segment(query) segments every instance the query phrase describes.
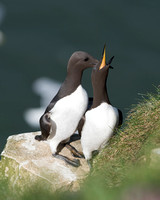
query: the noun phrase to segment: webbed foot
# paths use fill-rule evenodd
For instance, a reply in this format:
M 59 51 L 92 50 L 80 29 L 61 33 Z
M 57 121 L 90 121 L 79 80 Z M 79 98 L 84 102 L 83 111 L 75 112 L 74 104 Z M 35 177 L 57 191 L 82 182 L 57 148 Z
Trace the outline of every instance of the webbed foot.
M 53 157 L 60 159 L 64 161 L 68 164 L 69 164 L 74 167 L 79 167 L 80 165 L 80 161 L 78 159 L 74 159 L 72 160 L 65 156 L 57 154 L 53 154 L 52 153 Z
M 70 150 L 71 154 L 75 157 L 80 158 L 84 158 L 84 157 L 83 153 L 76 150 L 73 146 L 68 143 L 66 144 L 66 148 Z

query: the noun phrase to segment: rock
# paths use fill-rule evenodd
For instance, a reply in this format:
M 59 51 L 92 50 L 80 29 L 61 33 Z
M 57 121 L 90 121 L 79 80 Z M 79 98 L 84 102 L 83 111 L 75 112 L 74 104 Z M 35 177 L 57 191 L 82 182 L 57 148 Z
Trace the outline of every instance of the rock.
M 81 166 L 77 168 L 71 166 L 67 164 L 63 161 L 53 157 L 51 153 L 49 145 L 47 141 L 43 141 L 39 142 L 34 139 L 35 135 L 40 134 L 40 132 L 33 132 L 31 133 L 27 133 L 10 136 L 7 140 L 7 143 L 1 155 L 2 160 L 0 162 L 0 175 L 8 179 L 11 186 L 17 186 L 23 189 L 25 186 L 29 186 L 34 183 L 41 184 L 51 188 L 54 191 L 58 189 L 69 189 L 73 191 L 78 190 L 80 186 L 80 184 L 87 175 L 89 168 L 87 163 L 84 159 L 80 159 Z M 60 153 L 61 155 L 67 156 L 72 159 L 74 158 L 65 146 Z M 80 140 L 76 140 L 71 142 L 72 146 L 74 146 L 77 150 L 81 150 Z

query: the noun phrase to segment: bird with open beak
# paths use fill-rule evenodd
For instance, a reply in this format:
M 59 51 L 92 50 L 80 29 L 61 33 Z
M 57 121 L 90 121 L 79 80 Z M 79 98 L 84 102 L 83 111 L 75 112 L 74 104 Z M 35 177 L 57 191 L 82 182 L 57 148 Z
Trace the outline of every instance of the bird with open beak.
M 108 94 L 106 84 L 107 78 L 109 73 L 109 69 L 112 68 L 111 63 L 114 57 L 111 58 L 107 64 L 106 63 L 106 46 L 104 46 L 102 59 L 101 60 L 92 70 L 92 75 L 91 75 L 93 91 L 93 102 L 91 107 L 85 114 L 84 118 L 84 122 L 81 133 L 81 143 L 84 156 L 87 161 L 90 161 L 92 157 L 92 153 L 99 150 L 105 146 L 107 142 L 113 134 L 116 127 L 122 123 L 122 112 L 118 109 L 111 105 Z

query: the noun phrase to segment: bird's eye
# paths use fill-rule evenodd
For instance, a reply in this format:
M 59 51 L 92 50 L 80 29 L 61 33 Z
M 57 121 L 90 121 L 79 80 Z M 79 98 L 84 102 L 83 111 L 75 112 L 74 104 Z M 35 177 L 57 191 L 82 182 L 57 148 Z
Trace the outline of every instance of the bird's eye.
M 84 60 L 85 62 L 89 60 L 89 58 L 87 56 Z

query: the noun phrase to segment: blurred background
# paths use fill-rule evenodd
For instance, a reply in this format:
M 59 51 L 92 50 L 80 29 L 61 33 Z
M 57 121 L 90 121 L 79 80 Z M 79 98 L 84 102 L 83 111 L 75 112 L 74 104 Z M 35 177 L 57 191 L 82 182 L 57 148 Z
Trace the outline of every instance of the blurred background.
M 136 103 L 142 98 L 142 94 L 155 91 L 154 86 L 160 85 L 160 25 L 159 27 L 160 17 L 159 10 L 160 4 L 160 0 L 140 0 L 129 1 L 125 0 L 119 1 L 118 0 L 80 1 L 70 0 L 66 1 L 40 0 L 22 0 L 10 0 L 6 1 L 0 1 L 0 151 L 2 151 L 9 135 L 39 130 L 38 123 L 39 116 L 55 94 L 65 77 L 67 64 L 68 60 L 73 52 L 77 50 L 86 51 L 99 60 L 105 41 L 107 46 L 107 57 L 115 56 L 113 63 L 114 70 L 110 70 L 108 82 L 109 97 L 113 105 L 121 109 L 125 117 L 132 104 Z M 85 71 L 83 78 L 83 85 L 90 97 L 92 94 L 91 80 L 90 78 L 91 68 Z

